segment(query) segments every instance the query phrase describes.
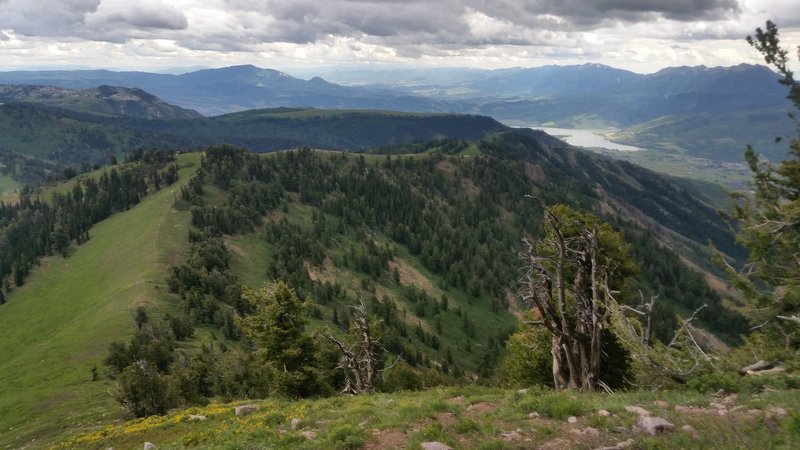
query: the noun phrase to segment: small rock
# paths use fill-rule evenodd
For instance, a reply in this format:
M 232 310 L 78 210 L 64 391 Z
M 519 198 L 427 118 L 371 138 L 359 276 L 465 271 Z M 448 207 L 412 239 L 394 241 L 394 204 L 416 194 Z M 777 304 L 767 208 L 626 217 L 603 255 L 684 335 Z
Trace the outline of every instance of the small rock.
M 761 413 L 761 410 L 757 409 L 750 409 L 746 411 L 747 414 L 752 415 L 756 415 Z
M 658 408 L 663 409 L 668 409 L 670 408 L 670 404 L 668 402 L 660 400 L 656 400 L 654 403 Z
M 612 428 L 612 431 L 616 433 L 626 433 L 627 431 L 628 430 L 624 427 L 620 426 L 616 426 Z
M 512 431 L 512 432 L 501 433 L 501 436 L 504 441 L 508 442 L 512 442 L 517 441 L 521 439 L 521 435 L 516 431 Z
M 584 433 L 581 430 L 577 429 L 570 429 L 568 432 L 571 434 L 577 435 L 581 435 Z
M 530 419 L 539 418 L 540 416 L 541 415 L 537 412 L 532 412 L 528 414 L 528 418 Z
M 143 448 L 143 450 L 156 450 L 157 448 L 158 447 L 154 444 L 150 442 L 145 442 Z
M 465 401 L 465 397 L 463 395 L 461 396 L 454 397 L 449 399 L 450 402 L 459 405 L 463 405 Z
M 691 433 L 695 432 L 695 428 L 693 426 L 686 424 L 688 425 L 683 425 L 681 428 L 683 431 Z
M 524 395 L 528 393 L 528 388 L 523 388 L 525 389 L 520 389 L 516 392 L 519 394 Z
M 300 429 L 301 421 L 301 420 L 296 418 L 295 418 L 291 420 L 290 425 L 291 430 L 297 430 L 299 427 Z
M 653 436 L 665 432 L 670 431 L 674 429 L 674 425 L 661 417 L 648 416 L 646 417 L 640 417 L 638 424 L 645 433 Z
M 692 411 L 692 408 L 686 406 L 680 405 L 676 405 L 674 408 L 675 411 L 681 413 L 688 413 Z
M 358 425 L 359 428 L 363 428 L 367 425 L 369 421 L 367 419 L 366 421 L 360 422 Z
M 316 436 L 316 433 L 312 431 L 304 431 L 299 434 L 308 440 L 314 440 Z
M 582 432 L 582 434 L 589 436 L 599 436 L 600 434 L 599 430 L 596 429 L 592 427 L 586 427 Z
M 737 394 L 731 394 L 727 396 L 722 400 L 723 404 L 727 405 L 731 405 L 735 403 L 738 399 L 738 398 Z
M 598 410 L 598 415 L 601 416 L 605 417 L 609 417 L 612 415 L 609 411 L 602 409 L 600 410 Z
M 567 419 L 568 423 L 573 424 L 577 423 L 578 421 L 577 417 L 573 416 L 571 416 Z
M 718 403 L 712 402 L 708 404 L 710 407 L 719 410 L 723 410 L 728 408 L 724 405 Z
M 774 407 L 769 410 L 774 414 L 777 419 L 782 419 L 786 417 L 787 413 L 785 409 L 781 407 Z
M 629 406 L 625 406 L 625 410 L 629 412 L 634 413 L 640 416 L 641 417 L 645 417 L 650 416 L 651 413 L 647 410 L 641 407 L 637 406 L 627 405 Z
M 189 415 L 189 420 L 194 421 L 203 421 L 207 419 L 207 417 L 203 415 L 197 415 L 191 414 L 193 415 Z
M 453 449 L 449 446 L 443 443 L 437 441 L 434 441 L 430 442 L 424 442 L 420 444 L 422 449 L 425 450 L 451 450 Z
M 628 440 L 620 442 L 613 446 L 607 447 L 603 447 L 596 450 L 620 450 L 625 449 L 633 445 L 634 441 L 633 439 L 628 439 Z
M 250 404 L 246 405 L 243 405 L 235 407 L 235 415 L 240 416 L 242 416 L 250 414 L 258 411 L 259 410 L 258 406 Z
M 718 415 L 720 416 L 724 416 L 729 412 L 726 409 L 718 409 L 717 412 Z
M 737 412 L 742 410 L 746 408 L 746 406 L 744 405 L 737 405 L 730 409 L 729 411 L 733 413 L 733 412 Z

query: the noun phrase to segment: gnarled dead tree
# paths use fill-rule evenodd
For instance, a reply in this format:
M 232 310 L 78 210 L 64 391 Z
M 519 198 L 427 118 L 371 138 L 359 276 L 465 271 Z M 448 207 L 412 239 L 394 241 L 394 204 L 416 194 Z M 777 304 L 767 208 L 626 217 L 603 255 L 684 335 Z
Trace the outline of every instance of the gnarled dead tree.
M 357 337 L 354 343 L 348 344 L 339 339 L 328 329 L 323 333 L 323 337 L 333 342 L 341 353 L 340 364 L 336 367 L 345 370 L 345 386 L 342 392 L 347 394 L 356 395 L 364 393 L 369 394 L 375 392 L 375 385 L 379 373 L 389 369 L 395 365 L 398 359 L 390 366 L 384 369 L 379 369 L 379 352 L 383 354 L 383 349 L 379 342 L 380 338 L 376 336 L 365 305 L 363 299 L 359 298 L 359 305 L 353 306 L 354 314 L 353 329 Z
M 581 214 L 563 205 L 550 208 L 544 206 L 546 238 L 538 244 L 523 238 L 528 250 L 521 256 L 525 263 L 525 275 L 521 281 L 520 297 L 538 312 L 540 320 L 535 322 L 544 326 L 552 335 L 551 346 L 553 380 L 555 389 L 567 388 L 593 391 L 599 384 L 603 347 L 603 332 L 608 322 L 609 312 L 608 304 L 613 301 L 613 289 L 621 285 L 633 269 L 628 254 L 628 248 L 619 234 L 593 216 Z

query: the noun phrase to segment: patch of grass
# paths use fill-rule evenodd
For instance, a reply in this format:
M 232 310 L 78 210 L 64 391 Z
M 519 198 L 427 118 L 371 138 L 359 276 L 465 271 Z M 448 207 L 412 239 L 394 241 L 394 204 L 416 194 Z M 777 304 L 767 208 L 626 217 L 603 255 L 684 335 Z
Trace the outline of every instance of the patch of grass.
M 7 175 L 0 175 L 0 201 L 7 203 L 15 203 L 18 199 L 18 195 L 16 191 L 21 187 L 17 181 Z
M 465 434 L 472 433 L 480 431 L 480 425 L 476 421 L 469 419 L 464 419 L 456 423 L 453 427 L 454 431 L 458 432 L 460 434 Z
M 588 425 L 599 430 L 605 430 L 610 429 L 614 426 L 616 422 L 608 417 L 596 415 L 593 415 L 588 418 Z
M 557 435 L 558 431 L 554 427 L 547 425 L 540 425 L 535 428 L 537 433 L 540 438 L 544 439 L 548 439 L 553 437 Z
M 545 417 L 560 420 L 564 420 L 571 416 L 581 416 L 585 411 L 585 403 L 586 399 L 579 399 L 571 393 L 565 392 L 556 392 L 550 393 L 534 392 L 519 401 L 519 407 L 526 412 L 536 412 Z
M 516 447 L 504 441 L 495 439 L 487 442 L 481 443 L 477 448 L 480 450 L 502 450 L 511 449 Z
M 355 426 L 348 424 L 332 427 L 326 435 L 326 448 L 346 450 L 359 449 L 365 446 L 365 438 L 363 430 Z

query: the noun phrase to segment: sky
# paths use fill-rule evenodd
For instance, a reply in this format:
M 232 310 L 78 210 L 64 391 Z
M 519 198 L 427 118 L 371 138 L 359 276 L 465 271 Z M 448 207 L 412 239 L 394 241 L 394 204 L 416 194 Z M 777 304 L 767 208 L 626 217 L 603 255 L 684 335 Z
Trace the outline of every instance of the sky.
M 744 63 L 761 63 L 760 57 L 743 39 L 770 18 L 779 25 L 783 44 L 796 48 L 800 43 L 800 0 L 0 0 L 0 70 L 96 68 L 119 70 L 173 71 L 197 67 L 220 67 L 243 64 L 282 70 L 337 67 L 386 68 L 464 67 L 491 68 L 598 63 L 648 74 L 669 66 L 728 66 Z

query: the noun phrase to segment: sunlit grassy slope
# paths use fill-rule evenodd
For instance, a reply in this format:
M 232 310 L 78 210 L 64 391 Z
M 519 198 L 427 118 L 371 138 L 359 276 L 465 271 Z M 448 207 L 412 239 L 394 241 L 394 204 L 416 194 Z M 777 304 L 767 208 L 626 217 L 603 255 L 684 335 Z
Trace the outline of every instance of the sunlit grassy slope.
M 199 165 L 199 154 L 180 155 L 181 172 L 179 182 L 145 199 L 131 210 L 114 215 L 90 229 L 91 240 L 74 249 L 68 258 L 47 258 L 33 272 L 24 285 L 8 294 L 7 302 L 0 310 L 0 445 L 15 447 L 36 439 L 35 443 L 65 429 L 83 425 L 102 418 L 114 417 L 122 412 L 110 393 L 114 383 L 106 379 L 92 383 L 91 369 L 95 364 L 102 372 L 102 360 L 110 342 L 127 338 L 134 330 L 131 313 L 137 304 L 145 303 L 157 309 L 167 308 L 164 281 L 167 266 L 181 260 L 187 247 L 189 214 L 172 208 L 174 198 Z

